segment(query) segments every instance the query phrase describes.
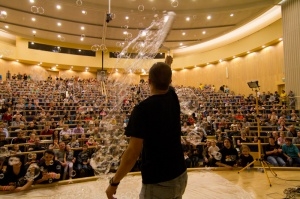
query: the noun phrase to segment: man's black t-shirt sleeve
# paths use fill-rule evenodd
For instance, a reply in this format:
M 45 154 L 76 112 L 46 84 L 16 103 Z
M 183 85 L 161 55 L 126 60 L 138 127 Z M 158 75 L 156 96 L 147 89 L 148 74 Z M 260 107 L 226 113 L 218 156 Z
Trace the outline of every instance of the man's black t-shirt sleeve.
M 140 105 L 136 105 L 133 110 L 129 119 L 129 121 L 127 126 L 125 130 L 125 135 L 130 137 L 132 137 L 130 136 L 144 139 L 143 128 L 145 128 L 145 127 L 144 123 L 145 119 L 143 116 Z

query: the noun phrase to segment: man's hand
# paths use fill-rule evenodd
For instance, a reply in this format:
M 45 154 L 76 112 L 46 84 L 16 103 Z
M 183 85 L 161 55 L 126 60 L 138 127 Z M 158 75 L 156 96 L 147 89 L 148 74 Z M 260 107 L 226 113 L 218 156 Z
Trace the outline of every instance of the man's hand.
M 116 194 L 117 186 L 113 186 L 109 185 L 106 190 L 106 194 L 108 199 L 116 199 L 116 198 L 112 196 Z
M 165 63 L 169 65 L 170 67 L 173 61 L 173 58 L 169 55 L 165 58 Z

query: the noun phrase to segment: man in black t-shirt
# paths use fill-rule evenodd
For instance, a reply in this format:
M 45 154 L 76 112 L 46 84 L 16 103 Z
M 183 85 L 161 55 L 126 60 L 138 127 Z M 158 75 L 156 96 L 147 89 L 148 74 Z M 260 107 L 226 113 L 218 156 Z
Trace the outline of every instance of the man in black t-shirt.
M 143 183 L 140 198 L 181 198 L 185 190 L 187 179 L 186 167 L 181 142 L 180 106 L 179 101 L 174 89 L 169 88 L 171 81 L 172 72 L 170 66 L 164 63 L 160 62 L 155 64 L 150 68 L 149 75 L 150 97 L 138 104 L 132 112 L 125 134 L 130 137 L 129 145 L 122 157 L 121 165 L 115 175 L 111 180 L 106 192 L 108 198 L 111 199 L 116 192 L 117 187 L 122 178 L 129 172 L 134 165 L 142 150 L 142 162 L 141 166 L 142 178 Z M 171 61 L 171 57 L 167 58 L 166 62 Z M 160 189 L 163 185 L 164 189 Z
M 237 150 L 233 147 L 231 140 L 229 138 L 225 138 L 224 141 L 224 147 L 218 152 L 220 152 L 222 156 L 220 161 L 215 163 L 217 164 L 216 165 L 224 167 L 232 168 L 233 166 L 237 166 L 237 162 L 239 157 L 238 154 Z

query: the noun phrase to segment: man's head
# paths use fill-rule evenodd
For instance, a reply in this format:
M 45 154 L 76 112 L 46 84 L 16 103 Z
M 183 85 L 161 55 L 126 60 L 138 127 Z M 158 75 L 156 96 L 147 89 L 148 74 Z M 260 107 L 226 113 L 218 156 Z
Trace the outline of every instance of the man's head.
M 290 146 L 292 142 L 292 139 L 290 138 L 285 138 L 285 144 L 288 146 Z
M 155 89 L 160 90 L 167 90 L 172 80 L 172 71 L 169 65 L 166 64 L 162 62 L 157 62 L 150 68 L 149 73 L 149 84 L 153 86 Z

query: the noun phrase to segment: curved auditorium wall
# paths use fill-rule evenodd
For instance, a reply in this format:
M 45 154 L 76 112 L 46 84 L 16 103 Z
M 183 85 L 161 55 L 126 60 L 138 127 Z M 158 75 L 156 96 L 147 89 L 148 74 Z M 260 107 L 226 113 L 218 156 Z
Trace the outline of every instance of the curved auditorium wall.
M 247 81 L 258 80 L 261 86 L 261 90 L 274 92 L 278 85 L 284 84 L 283 80 L 284 76 L 283 43 L 277 40 L 282 36 L 282 28 L 281 19 L 272 24 L 247 37 L 224 46 L 217 48 L 193 52 L 189 54 L 174 54 L 174 62 L 172 66 L 173 72 L 173 85 L 196 86 L 200 84 L 213 84 L 217 89 L 222 85 L 226 85 L 237 94 L 247 94 L 252 92 L 247 85 Z M 9 68 L 12 74 L 20 72 L 29 74 L 40 79 L 45 78 L 49 75 L 66 77 L 79 76 L 82 78 L 95 78 L 97 69 L 101 69 L 101 53 L 97 52 L 96 57 L 89 57 L 83 58 L 82 56 L 61 54 L 48 52 L 38 52 L 27 48 L 28 40 L 17 37 L 15 41 L 7 41 L 0 38 L 0 48 L 9 49 L 11 53 L 7 58 L 11 60 L 0 60 L 0 73 L 5 80 L 5 74 Z M 119 72 L 114 74 L 114 67 L 119 67 L 121 68 L 123 64 L 119 66 L 115 66 L 116 59 L 109 58 L 108 53 L 104 53 L 104 67 L 117 78 L 123 75 L 129 75 Z M 35 65 L 39 62 L 44 62 L 61 65 L 76 66 L 78 70 L 66 70 L 66 68 L 53 70 L 49 70 L 51 67 L 42 67 Z M 64 44 L 65 46 L 85 49 L 89 48 L 86 46 L 78 46 L 70 44 Z M 139 81 L 140 74 L 132 74 L 136 83 Z M 15 61 L 9 61 L 17 59 L 26 60 L 26 63 L 19 63 Z M 44 42 L 53 45 L 63 44 L 52 41 Z M 84 72 L 85 66 L 90 66 L 90 71 Z M 261 49 L 262 44 L 267 46 Z M 248 49 L 252 52 L 247 54 Z M 234 54 L 238 57 L 233 59 Z M 219 59 L 224 59 L 220 63 Z M 163 60 L 154 60 L 158 62 Z

